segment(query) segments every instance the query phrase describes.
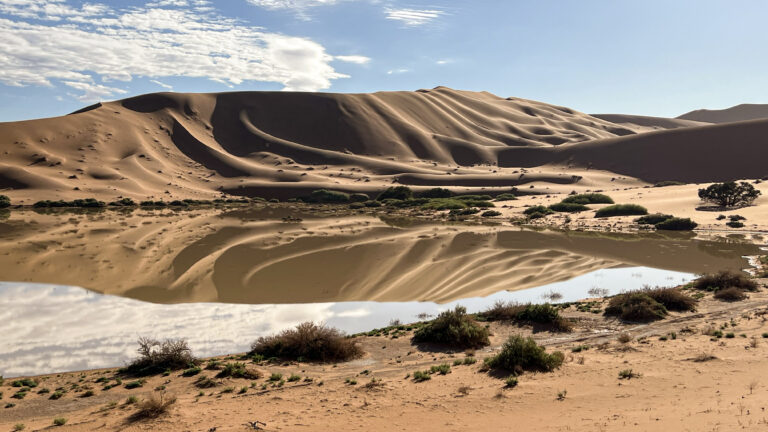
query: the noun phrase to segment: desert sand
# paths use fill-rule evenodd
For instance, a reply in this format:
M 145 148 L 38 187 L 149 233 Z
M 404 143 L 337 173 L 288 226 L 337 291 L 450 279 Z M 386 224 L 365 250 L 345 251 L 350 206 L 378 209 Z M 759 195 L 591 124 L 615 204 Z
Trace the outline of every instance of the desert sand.
M 492 430 L 509 427 L 537 431 L 594 430 L 600 431 L 715 430 L 764 430 L 767 426 L 768 385 L 762 372 L 768 366 L 766 341 L 768 300 L 764 289 L 742 302 L 719 302 L 707 296 L 700 301 L 697 312 L 678 313 L 652 324 L 625 324 L 571 307 L 564 314 L 577 322 L 574 333 L 532 332 L 531 328 L 492 324 L 492 346 L 476 352 L 477 364 L 453 366 L 447 375 L 434 374 L 429 381 L 417 383 L 406 375 L 436 365 L 465 359 L 466 353 L 423 350 L 410 344 L 410 336 L 362 336 L 357 339 L 366 352 L 365 358 L 335 365 L 302 363 L 264 364 L 255 367 L 264 375 L 256 380 L 219 378 L 216 387 L 201 390 L 192 384 L 199 377 L 185 378 L 178 372 L 149 378 L 140 388 L 129 390 L 120 385 L 105 391 L 97 379 L 112 381 L 117 369 L 78 372 L 37 377 L 40 383 L 36 389 L 70 388 L 58 401 L 32 391 L 14 407 L 0 411 L 0 429 L 9 430 L 21 422 L 30 430 L 48 429 L 55 417 L 68 420 L 61 430 L 83 431 L 100 430 L 236 431 L 249 429 L 247 422 L 264 422 L 263 430 L 303 430 L 376 431 L 409 430 L 437 431 Z M 506 388 L 502 378 L 480 371 L 481 360 L 495 352 L 509 334 L 531 335 L 549 351 L 560 350 L 566 354 L 566 363 L 554 373 L 523 373 L 516 388 Z M 140 400 L 164 392 L 179 398 L 168 413 L 154 420 L 129 421 L 136 405 L 125 402 L 130 395 Z M 301 377 L 280 387 L 272 386 L 267 378 L 274 373 Z M 709 328 L 723 329 L 723 333 L 733 333 L 733 337 L 714 338 L 705 334 Z M 619 372 L 628 368 L 640 376 L 627 380 L 619 380 Z M 633 340 L 624 344 L 616 339 L 623 333 L 630 333 Z M 213 377 L 217 371 L 204 370 L 200 375 Z M 92 397 L 82 397 L 89 388 L 95 393 Z M 222 362 L 236 357 L 221 357 Z

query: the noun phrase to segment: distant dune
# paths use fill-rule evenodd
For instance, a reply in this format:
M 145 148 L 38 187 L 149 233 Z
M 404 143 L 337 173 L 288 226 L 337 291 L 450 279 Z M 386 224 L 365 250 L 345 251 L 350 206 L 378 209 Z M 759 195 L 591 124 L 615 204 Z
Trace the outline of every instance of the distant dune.
M 702 126 L 710 124 L 706 122 L 687 120 L 676 118 L 671 118 L 644 116 L 621 114 L 592 114 L 592 116 L 600 119 L 632 128 L 636 130 L 640 128 L 649 128 L 650 130 L 671 129 L 698 126 Z
M 108 200 L 121 195 L 141 199 L 208 198 L 226 194 L 287 198 L 304 195 L 320 187 L 372 194 L 395 183 L 421 187 L 445 186 L 467 191 L 507 190 L 516 185 L 543 192 L 551 188 L 584 189 L 597 186 L 617 174 L 636 184 L 661 180 L 704 181 L 763 176 L 764 137 L 768 129 L 766 121 L 707 127 L 689 121 L 631 116 L 592 116 L 567 108 L 516 98 L 501 98 L 488 93 L 459 91 L 441 87 L 431 90 L 361 94 L 254 92 L 210 94 L 158 93 L 94 105 L 64 117 L 0 124 L 0 189 L 15 200 L 68 199 L 94 196 Z
M 677 119 L 688 120 L 711 123 L 724 123 L 758 119 L 764 119 L 768 118 L 768 104 L 741 104 L 733 107 L 721 110 L 710 110 L 704 109 L 692 111 L 677 117 Z

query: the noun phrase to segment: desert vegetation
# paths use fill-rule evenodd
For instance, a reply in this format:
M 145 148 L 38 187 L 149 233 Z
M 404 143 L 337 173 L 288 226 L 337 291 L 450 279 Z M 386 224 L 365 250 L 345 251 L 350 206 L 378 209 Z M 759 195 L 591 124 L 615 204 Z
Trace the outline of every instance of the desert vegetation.
M 501 301 L 497 301 L 490 307 L 478 315 L 487 321 L 510 321 L 522 324 L 541 324 L 549 326 L 554 330 L 559 331 L 570 331 L 572 327 L 571 323 L 559 314 L 559 309 L 549 304 L 519 304 Z
M 611 298 L 604 312 L 606 316 L 615 316 L 624 321 L 647 322 L 665 318 L 668 314 L 666 307 L 642 291 L 636 291 L 627 293 L 620 294 Z
M 696 289 L 706 291 L 713 292 L 715 298 L 724 301 L 736 301 L 743 300 L 747 298 L 746 292 L 753 292 L 759 290 L 758 285 L 754 280 L 742 273 L 738 273 L 729 271 L 723 271 L 716 273 L 703 275 L 693 282 L 692 286 Z
M 519 335 L 513 335 L 508 338 L 497 355 L 487 358 L 485 362 L 486 366 L 492 369 L 502 369 L 519 374 L 524 371 L 547 372 L 553 371 L 561 366 L 564 360 L 564 356 L 562 352 L 556 351 L 550 354 L 546 352 L 545 348 L 537 344 L 534 339 L 529 337 L 525 338 Z
M 747 182 L 741 182 L 737 183 L 732 181 L 731 182 L 717 183 L 711 185 L 703 189 L 699 189 L 698 194 L 699 198 L 703 201 L 713 203 L 722 207 L 736 207 L 749 205 L 762 193 L 751 184 Z
M 455 309 L 442 312 L 433 320 L 429 322 L 415 331 L 413 337 L 413 342 L 418 343 L 433 343 L 446 345 L 456 349 L 477 348 L 489 345 L 489 332 L 487 328 L 479 324 L 466 312 L 466 308 L 457 305 Z
M 340 330 L 311 322 L 305 322 L 292 329 L 285 330 L 276 335 L 261 337 L 252 344 L 250 355 L 259 355 L 265 358 L 276 358 L 299 361 L 335 362 L 350 360 L 362 356 L 363 352 L 353 339 L 348 337 Z
M 615 204 L 596 210 L 595 217 L 599 218 L 620 216 L 643 215 L 647 215 L 648 211 L 645 207 L 635 204 Z
M 139 346 L 138 351 L 139 357 L 133 361 L 126 367 L 121 370 L 123 373 L 136 376 L 144 376 L 162 373 L 168 370 L 180 370 L 195 366 L 201 361 L 193 356 L 186 340 L 182 339 L 167 339 L 163 341 L 159 341 L 151 338 L 141 338 L 137 341 Z

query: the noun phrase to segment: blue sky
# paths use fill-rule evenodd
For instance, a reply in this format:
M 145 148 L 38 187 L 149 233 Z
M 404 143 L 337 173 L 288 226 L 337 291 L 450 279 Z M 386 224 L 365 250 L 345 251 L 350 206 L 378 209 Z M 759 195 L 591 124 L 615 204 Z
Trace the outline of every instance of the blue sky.
M 65 114 L 91 103 L 155 91 L 206 92 L 245 90 L 284 90 L 358 92 L 431 88 L 440 85 L 469 90 L 485 90 L 504 97 L 515 96 L 568 106 L 584 112 L 675 116 L 696 108 L 723 108 L 741 103 L 768 103 L 768 63 L 767 2 L 762 0 L 540 0 L 536 1 L 334 0 L 88 0 L 0 0 L 0 122 Z

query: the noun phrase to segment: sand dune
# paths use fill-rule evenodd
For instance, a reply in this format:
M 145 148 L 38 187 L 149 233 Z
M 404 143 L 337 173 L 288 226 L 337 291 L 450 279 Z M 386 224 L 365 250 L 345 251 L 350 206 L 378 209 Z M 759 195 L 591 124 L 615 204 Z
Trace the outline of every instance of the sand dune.
M 674 129 L 687 127 L 702 126 L 709 124 L 708 122 L 688 120 L 677 118 L 670 118 L 646 116 L 621 114 L 591 114 L 592 116 L 603 120 L 622 125 L 631 129 L 640 131 L 646 128 L 650 131 L 655 130 Z
M 209 302 L 262 304 L 355 301 L 426 301 L 447 302 L 463 298 L 485 296 L 504 290 L 517 290 L 561 281 L 599 269 L 624 265 L 645 266 L 692 273 L 745 267 L 741 256 L 760 254 L 758 247 L 748 243 L 724 243 L 657 234 L 633 235 L 521 230 L 515 227 L 461 226 L 418 224 L 406 227 L 394 226 L 392 222 L 371 217 L 321 217 L 298 213 L 304 221 L 286 224 L 279 218 L 296 212 L 284 207 L 251 211 L 137 212 L 125 214 L 111 211 L 74 215 L 55 215 L 16 211 L 0 225 L 0 280 L 82 286 L 100 292 L 160 303 Z
M 601 119 L 566 108 L 523 99 L 501 98 L 488 93 L 460 91 L 440 87 L 432 90 L 354 94 L 267 92 L 207 94 L 152 94 L 91 106 L 65 117 L 0 124 L 0 190 L 15 201 L 29 204 L 39 199 L 70 199 L 92 197 L 110 200 L 120 196 L 144 199 L 210 198 L 225 194 L 286 198 L 300 196 L 322 187 L 374 195 L 394 182 L 421 188 L 442 186 L 464 191 L 507 191 L 510 187 L 532 186 L 534 191 L 553 189 L 581 190 L 602 185 L 617 175 L 626 177 L 625 184 L 637 186 L 660 180 L 709 181 L 766 176 L 760 161 L 764 153 L 762 139 L 768 130 L 768 120 L 725 125 L 700 126 L 692 121 L 613 115 Z
M 692 111 L 677 117 L 677 119 L 711 123 L 723 123 L 759 119 L 764 119 L 768 118 L 768 104 L 740 104 L 727 109 L 717 110 L 710 110 L 704 109 Z

